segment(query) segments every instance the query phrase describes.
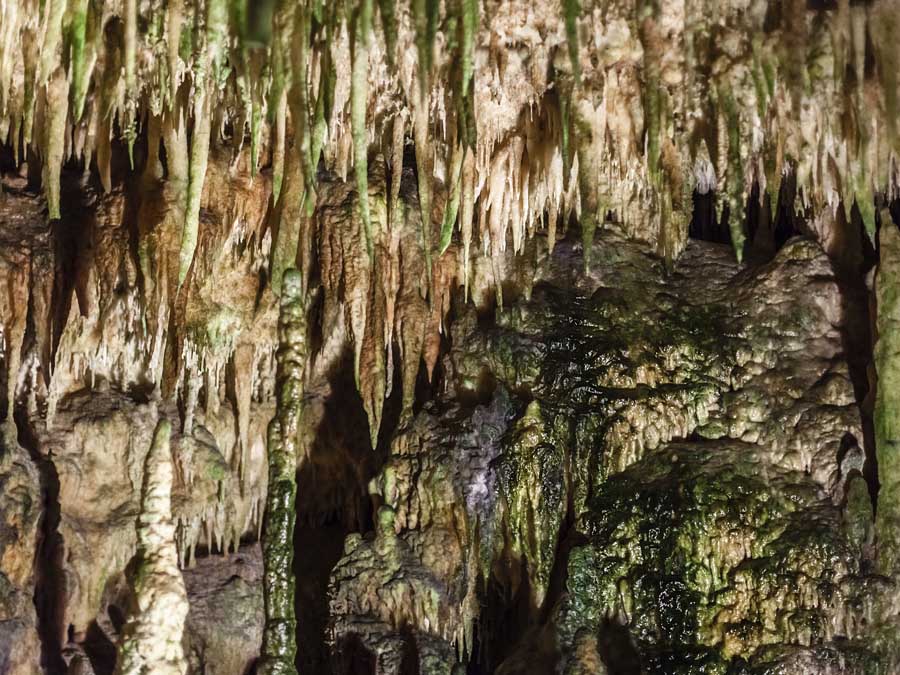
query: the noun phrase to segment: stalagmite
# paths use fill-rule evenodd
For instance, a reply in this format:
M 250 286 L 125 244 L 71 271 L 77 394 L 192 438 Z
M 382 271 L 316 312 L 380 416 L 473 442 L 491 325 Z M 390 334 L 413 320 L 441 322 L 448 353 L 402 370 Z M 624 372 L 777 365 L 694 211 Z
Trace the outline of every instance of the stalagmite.
M 305 303 L 303 297 L 302 278 L 296 269 L 288 269 L 284 274 L 278 332 L 279 336 L 276 417 L 269 423 L 268 438 L 269 476 L 263 539 L 265 613 L 266 617 L 259 671 L 262 675 L 293 673 L 296 650 L 296 621 L 294 611 L 294 579 L 292 571 L 296 489 L 295 474 L 297 462 L 301 458 L 300 433 L 304 373 L 307 359 Z
M 184 583 L 178 564 L 178 553 L 174 541 L 175 525 L 172 516 L 171 494 L 173 483 L 173 465 L 169 442 L 171 431 L 171 424 L 163 418 L 157 425 L 152 444 L 145 461 L 140 515 L 137 522 L 138 542 L 137 565 L 134 579 L 135 613 L 124 627 L 115 671 L 117 675 L 184 675 L 187 671 L 187 663 L 182 648 L 182 635 L 188 610 L 188 605 Z

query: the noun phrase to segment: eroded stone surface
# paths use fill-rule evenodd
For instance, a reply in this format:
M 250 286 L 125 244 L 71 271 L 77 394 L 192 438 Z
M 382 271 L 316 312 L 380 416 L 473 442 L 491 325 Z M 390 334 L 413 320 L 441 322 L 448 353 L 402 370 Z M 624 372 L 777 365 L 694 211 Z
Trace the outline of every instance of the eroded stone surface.
M 839 294 L 829 260 L 815 242 L 794 239 L 768 263 L 750 270 L 737 267 L 723 248 L 693 243 L 671 273 L 630 243 L 601 240 L 587 275 L 572 263 L 572 250 L 558 248 L 532 293 L 498 315 L 494 326 L 459 319 L 455 325 L 444 394 L 400 434 L 371 490 L 381 506 L 374 540 L 351 538 L 335 571 L 332 609 L 338 637 L 356 635 L 382 662 L 403 625 L 471 650 L 493 619 L 484 588 L 500 583 L 510 604 L 523 587 L 530 600 L 532 629 L 501 672 L 524 672 L 541 657 L 568 672 L 596 672 L 592 663 L 623 668 L 601 643 L 617 629 L 647 672 L 767 672 L 794 667 L 799 672 L 890 672 L 898 656 L 890 641 L 877 637 L 892 627 L 893 583 L 872 573 L 870 513 L 859 477 L 863 464 L 861 422 L 843 355 Z

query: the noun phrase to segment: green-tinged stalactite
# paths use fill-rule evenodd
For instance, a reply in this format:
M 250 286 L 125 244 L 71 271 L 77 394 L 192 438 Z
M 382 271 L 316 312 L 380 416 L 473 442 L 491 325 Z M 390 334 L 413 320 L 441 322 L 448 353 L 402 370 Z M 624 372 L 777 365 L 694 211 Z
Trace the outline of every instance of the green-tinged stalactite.
M 296 3 L 285 0 L 278 1 L 272 20 L 272 41 L 270 62 L 271 79 L 269 91 L 270 101 L 269 110 L 275 113 L 278 109 L 278 102 L 291 87 L 291 37 L 293 32 L 294 16 L 297 7 Z
M 277 219 L 278 225 L 271 251 L 271 269 L 270 276 L 272 283 L 272 288 L 276 295 L 280 295 L 282 278 L 286 270 L 296 265 L 303 213 L 303 176 L 298 153 L 290 152 L 286 154 L 284 175 L 280 199 L 277 205 Z
M 86 47 L 88 24 L 88 0 L 75 0 L 73 5 L 69 31 L 70 51 L 71 94 L 73 118 L 76 123 L 82 116 L 89 78 L 90 70 L 87 66 Z
M 228 35 L 228 8 L 226 0 L 207 0 L 206 9 L 206 48 L 211 77 L 218 88 L 224 85 L 223 79 L 226 74 L 224 71 L 227 57 L 226 39 Z
M 137 133 L 138 84 L 136 70 L 137 48 L 137 0 L 125 0 L 125 38 L 124 71 L 126 95 L 125 106 L 125 123 L 124 134 L 128 147 L 129 161 L 133 169 L 133 148 Z
M 292 69 L 293 73 L 291 95 L 292 119 L 295 129 L 295 146 L 299 151 L 304 171 L 305 189 L 307 193 L 315 190 L 314 171 L 311 167 L 311 149 L 309 87 L 307 72 L 309 65 L 310 51 L 309 46 L 311 31 L 311 18 L 308 8 L 300 6 L 296 15 L 296 24 L 294 29 L 292 51 Z
M 206 27 L 202 51 L 197 57 L 194 72 L 194 129 L 191 145 L 187 201 L 179 260 L 179 287 L 184 281 L 192 263 L 197 244 L 202 191 L 208 163 L 212 118 L 212 100 L 214 93 L 218 91 L 225 58 L 224 42 L 227 31 L 227 3 L 223 0 L 210 0 L 206 9 Z
M 460 204 L 461 190 L 461 176 L 462 166 L 465 149 L 461 143 L 456 143 L 451 157 L 449 176 L 450 186 L 450 196 L 443 217 L 438 253 L 443 254 L 451 243 L 453 230 Z
M 880 486 L 878 498 L 876 528 L 879 556 L 883 571 L 887 573 L 895 572 L 900 566 L 900 232 L 886 209 L 881 212 L 882 223 L 880 234 L 880 261 L 876 277 L 877 323 L 877 340 L 874 352 L 874 359 L 877 372 L 877 387 L 874 417 L 878 471 Z
M 473 78 L 475 38 L 478 19 L 478 4 L 473 0 L 463 0 L 454 6 L 454 11 L 459 14 L 456 24 L 459 32 L 451 31 L 452 37 L 457 38 L 452 49 L 458 49 L 461 68 L 458 80 L 454 78 L 456 88 L 454 97 L 457 114 L 456 121 L 456 138 L 451 143 L 453 149 L 450 158 L 448 181 L 450 193 L 443 215 L 438 250 L 438 254 L 442 255 L 450 245 L 454 226 L 458 215 L 469 217 L 470 213 L 465 208 L 460 214 L 460 204 L 464 194 L 463 179 L 463 165 L 467 150 L 475 146 L 474 96 L 470 88 L 470 83 Z M 460 221 L 460 229 L 470 231 L 471 223 L 467 225 Z
M 66 0 L 49 0 L 46 4 L 46 21 L 43 25 L 43 43 L 41 47 L 40 58 L 39 84 L 45 84 L 51 77 L 58 63 L 58 51 L 62 36 L 62 25 L 66 7 Z
M 356 18 L 356 27 L 354 39 L 351 88 L 351 120 L 354 154 L 354 164 L 359 200 L 360 220 L 364 233 L 367 250 L 370 259 L 374 256 L 374 252 L 368 189 L 368 166 L 367 155 L 368 149 L 366 123 L 366 110 L 368 98 L 368 57 L 373 8 L 373 0 L 362 0 L 359 5 Z
M 461 94 L 464 99 L 469 95 L 469 86 L 474 74 L 474 53 L 476 37 L 478 29 L 479 7 L 478 0 L 462 0 L 462 25 L 461 60 Z
M 418 99 L 414 112 L 413 126 L 415 151 L 418 174 L 419 202 L 422 224 L 423 248 L 428 279 L 430 285 L 431 275 L 431 241 L 432 219 L 431 209 L 432 191 L 431 176 L 433 167 L 431 160 L 428 128 L 429 119 L 431 77 L 431 69 L 437 25 L 438 5 L 434 0 L 413 0 L 411 5 L 415 34 L 418 62 Z
M 311 176 L 315 176 L 321 155 L 324 147 L 328 124 L 328 119 L 330 118 L 336 80 L 336 74 L 332 61 L 330 51 L 326 50 L 322 57 L 322 71 L 319 86 L 319 93 L 315 104 L 312 125 L 312 133 L 309 166 L 312 172 Z M 307 190 L 305 210 L 307 217 L 311 217 L 314 208 L 315 190 Z
M 273 187 L 272 192 L 273 200 L 273 204 L 277 204 L 280 195 L 284 172 L 285 145 L 287 104 L 287 98 L 283 94 L 277 103 L 277 107 L 275 113 L 275 142 L 273 150 Z
M 721 89 L 718 93 L 718 100 L 721 107 L 720 113 L 727 133 L 725 140 L 727 141 L 727 176 L 726 197 L 729 210 L 729 224 L 734 252 L 738 263 L 742 261 L 745 241 L 744 224 L 746 200 L 743 171 L 744 167 L 741 150 L 741 123 L 739 110 L 735 101 L 728 91 Z
M 468 300 L 470 264 L 470 252 L 474 215 L 476 172 L 474 148 L 468 147 L 463 162 L 461 186 L 462 192 L 460 214 L 460 226 L 463 244 L 464 298 Z
M 577 81 L 580 77 L 580 74 L 578 26 L 578 18 L 581 10 L 579 0 L 562 0 L 563 4 L 567 44 L 569 56 L 572 68 L 572 74 Z
M 45 126 L 43 177 L 47 199 L 50 219 L 60 219 L 60 172 L 64 156 L 68 90 L 69 85 L 63 71 L 59 68 L 48 84 L 46 91 L 46 111 L 47 119 Z
M 572 166 L 572 135 L 571 130 L 572 108 L 572 88 L 571 84 L 561 83 L 564 85 L 558 88 L 560 116 L 560 148 L 562 156 L 563 166 L 563 181 L 564 189 L 568 191 L 568 187 Z
M 166 56 L 169 80 L 168 103 L 169 110 L 173 108 L 177 96 L 178 82 L 177 74 L 179 54 L 179 47 L 184 20 L 183 10 L 180 2 L 168 2 L 166 10 Z
M 283 276 L 279 324 L 279 346 L 277 354 L 277 411 L 268 428 L 268 485 L 263 540 L 265 623 L 259 671 L 261 675 L 278 675 L 294 673 L 296 621 L 294 612 L 293 543 L 296 489 L 295 474 L 298 455 L 304 371 L 307 359 L 305 306 L 300 273 L 291 267 Z
M 385 43 L 385 55 L 389 68 L 393 71 L 395 66 L 396 58 L 396 47 L 398 30 L 396 8 L 396 0 L 378 0 L 379 11 L 381 19 Z
M 194 112 L 195 124 L 191 145 L 186 209 L 179 258 L 179 286 L 184 282 L 192 263 L 197 244 L 202 190 L 207 168 L 211 130 L 211 115 L 208 109 L 207 94 L 203 85 L 195 94 Z

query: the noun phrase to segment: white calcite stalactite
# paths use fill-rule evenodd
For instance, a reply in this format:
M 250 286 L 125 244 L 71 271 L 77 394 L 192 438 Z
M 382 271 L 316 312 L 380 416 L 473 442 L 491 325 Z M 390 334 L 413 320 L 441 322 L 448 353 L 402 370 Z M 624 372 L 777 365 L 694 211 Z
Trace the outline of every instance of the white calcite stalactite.
M 157 426 L 149 453 L 146 457 L 140 516 L 137 523 L 138 541 L 138 561 L 134 583 L 136 611 L 123 630 L 123 637 L 119 647 L 116 675 L 184 675 L 187 671 L 187 663 L 182 646 L 182 637 L 188 610 L 188 602 L 184 582 L 178 564 L 178 554 L 175 543 L 175 524 L 172 517 L 171 498 L 174 470 L 170 447 L 171 423 L 162 419 Z

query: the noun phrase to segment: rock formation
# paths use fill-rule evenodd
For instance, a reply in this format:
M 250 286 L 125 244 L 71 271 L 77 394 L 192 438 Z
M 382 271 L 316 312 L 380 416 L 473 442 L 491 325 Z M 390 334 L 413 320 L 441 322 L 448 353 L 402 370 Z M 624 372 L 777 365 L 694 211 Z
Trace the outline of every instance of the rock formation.
M 900 556 L 900 417 L 898 349 L 900 6 L 895 0 L 301 0 L 0 0 L 0 672 L 105 675 L 132 667 L 115 646 L 131 643 L 162 606 L 141 601 L 140 562 L 149 555 L 146 486 L 158 486 L 175 544 L 165 550 L 170 582 L 185 579 L 184 636 L 168 645 L 179 672 L 245 675 L 249 671 L 314 673 L 892 673 L 900 670 L 898 567 Z
M 147 673 L 158 673 L 162 675 L 185 675 L 187 666 L 182 647 L 182 638 L 188 605 L 184 582 L 178 564 L 178 556 L 175 544 L 175 525 L 172 517 L 171 494 L 174 473 L 170 447 L 171 423 L 161 419 L 155 430 L 152 444 L 145 460 L 140 514 L 137 525 L 138 549 L 133 583 L 134 599 L 133 615 L 124 626 L 115 672 L 120 675 L 141 675 Z

